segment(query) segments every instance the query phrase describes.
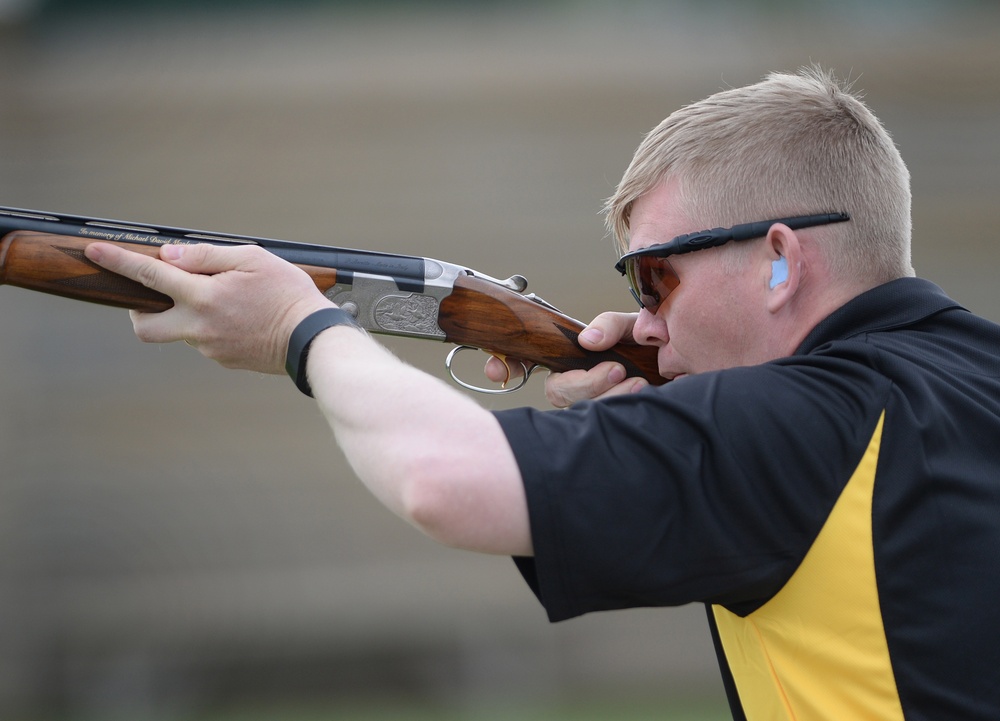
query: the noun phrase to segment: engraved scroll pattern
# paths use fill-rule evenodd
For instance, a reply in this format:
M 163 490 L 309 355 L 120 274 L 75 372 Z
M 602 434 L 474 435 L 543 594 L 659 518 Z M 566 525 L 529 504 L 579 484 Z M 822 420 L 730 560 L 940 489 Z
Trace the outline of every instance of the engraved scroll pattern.
M 379 327 L 388 332 L 403 333 L 416 333 L 444 338 L 444 334 L 437 324 L 438 310 L 438 301 L 430 296 L 412 294 L 407 296 L 387 296 L 379 300 L 374 310 L 374 318 Z

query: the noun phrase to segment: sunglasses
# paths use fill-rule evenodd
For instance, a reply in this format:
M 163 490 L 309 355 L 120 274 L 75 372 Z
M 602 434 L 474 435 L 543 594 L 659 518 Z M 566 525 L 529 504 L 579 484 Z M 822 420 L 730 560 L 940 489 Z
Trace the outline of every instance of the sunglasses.
M 716 228 L 682 235 L 662 244 L 658 244 L 627 253 L 621 257 L 615 266 L 616 270 L 628 279 L 630 291 L 642 308 L 654 314 L 666 298 L 680 283 L 679 278 L 666 257 L 719 246 L 730 241 L 742 241 L 766 236 L 771 226 L 778 223 L 783 224 L 794 230 L 847 221 L 851 217 L 846 213 L 828 213 L 777 219 L 736 225 L 729 228 Z

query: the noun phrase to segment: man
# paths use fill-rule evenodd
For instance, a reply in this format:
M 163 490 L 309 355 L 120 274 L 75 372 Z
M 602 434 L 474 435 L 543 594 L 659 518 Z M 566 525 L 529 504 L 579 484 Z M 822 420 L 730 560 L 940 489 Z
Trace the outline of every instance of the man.
M 184 340 L 226 366 L 281 374 L 288 352 L 302 361 L 308 382 L 356 474 L 396 513 L 444 544 L 513 557 L 553 621 L 599 610 L 705 602 L 734 716 L 752 719 L 951 719 L 1000 717 L 1000 578 L 995 559 L 1000 543 L 1000 328 L 965 311 L 910 269 L 910 177 L 888 134 L 863 103 L 822 70 L 810 69 L 717 94 L 673 113 L 643 141 L 607 208 L 609 223 L 626 253 L 619 264 L 642 308 L 637 314 L 603 314 L 580 337 L 586 346 L 607 348 L 630 331 L 638 342 L 657 347 L 660 373 L 673 381 L 655 389 L 610 364 L 550 377 L 546 391 L 560 413 L 526 409 L 489 413 L 449 386 L 404 364 L 341 318 L 304 273 L 259 249 L 164 246 L 159 261 L 96 243 L 87 250 L 90 259 L 173 297 L 176 307 L 159 315 L 132 313 L 136 334 L 147 342 Z

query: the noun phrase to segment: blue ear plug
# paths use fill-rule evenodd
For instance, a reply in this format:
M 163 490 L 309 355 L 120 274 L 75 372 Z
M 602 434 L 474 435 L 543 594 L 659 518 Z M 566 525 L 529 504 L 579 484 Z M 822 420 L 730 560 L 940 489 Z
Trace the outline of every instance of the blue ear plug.
M 788 269 L 787 260 L 782 255 L 778 259 L 772 262 L 772 274 L 769 285 L 772 290 L 774 288 L 779 284 L 786 281 L 788 277 Z

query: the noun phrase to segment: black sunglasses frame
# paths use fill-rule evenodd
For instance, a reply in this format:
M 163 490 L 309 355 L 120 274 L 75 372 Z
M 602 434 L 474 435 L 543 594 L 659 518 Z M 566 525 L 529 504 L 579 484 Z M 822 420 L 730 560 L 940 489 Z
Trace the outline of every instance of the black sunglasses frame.
M 842 212 L 830 213 L 782 218 L 735 225 L 728 228 L 716 228 L 680 235 L 665 243 L 654 245 L 624 254 L 615 265 L 615 269 L 623 276 L 629 275 L 631 293 L 643 308 L 651 309 L 640 300 L 640 288 L 634 287 L 634 280 L 638 274 L 628 272 L 629 264 L 635 259 L 650 256 L 660 258 L 692 252 L 722 245 L 731 241 L 744 241 L 765 236 L 772 225 L 781 223 L 794 230 L 842 222 L 850 220 L 850 215 Z M 664 301 L 661 297 L 653 309 L 653 312 Z

